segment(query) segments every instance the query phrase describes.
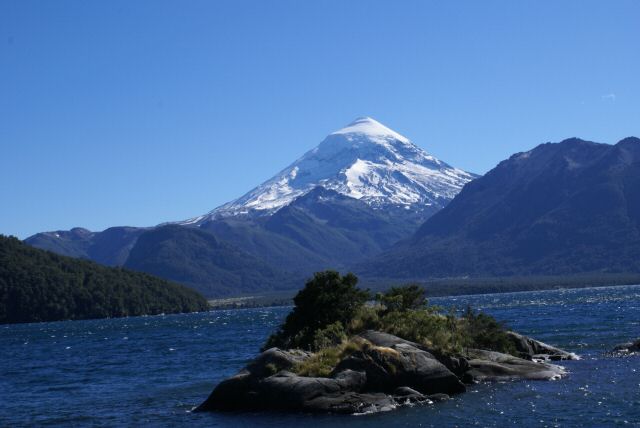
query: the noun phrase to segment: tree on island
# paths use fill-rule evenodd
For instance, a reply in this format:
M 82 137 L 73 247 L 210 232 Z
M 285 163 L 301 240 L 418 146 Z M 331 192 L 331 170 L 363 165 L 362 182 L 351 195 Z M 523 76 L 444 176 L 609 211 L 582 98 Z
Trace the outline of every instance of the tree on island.
M 370 297 L 369 291 L 357 289 L 358 278 L 351 273 L 341 276 L 338 272 L 329 270 L 315 273 L 313 278 L 308 281 L 305 286 L 294 298 L 295 309 L 287 316 L 285 322 L 277 332 L 270 337 L 264 347 L 265 349 L 276 346 L 283 348 L 299 348 L 308 349 L 312 347 L 317 332 L 331 326 L 337 336 L 341 337 L 341 330 L 353 319 L 357 312 Z
M 387 313 L 397 311 L 401 312 L 409 310 L 417 310 L 425 307 L 427 303 L 425 296 L 425 289 L 415 284 L 411 284 L 403 287 L 392 287 L 387 293 L 378 293 L 376 299 L 384 306 Z

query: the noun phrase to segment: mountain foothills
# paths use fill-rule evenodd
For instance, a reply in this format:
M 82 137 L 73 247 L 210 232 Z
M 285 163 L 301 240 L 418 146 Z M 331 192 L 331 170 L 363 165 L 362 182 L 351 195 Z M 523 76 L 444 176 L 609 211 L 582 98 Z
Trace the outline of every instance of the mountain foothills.
M 146 315 L 200 311 L 209 309 L 206 300 L 193 290 L 144 273 L 102 266 L 94 262 L 67 257 L 30 247 L 17 239 L 0 235 L 0 323 L 13 323 Z
M 107 266 L 122 266 L 126 261 L 130 252 L 140 235 L 147 229 L 131 227 L 112 227 L 100 232 L 92 232 L 79 226 L 68 231 L 60 231 L 40 233 L 26 239 L 25 242 L 35 247 L 68 256 L 89 259 Z
M 578 139 L 569 139 L 556 144 L 543 144 L 528 152 L 515 154 L 482 177 L 468 184 L 450 204 L 425 222 L 414 235 L 360 268 L 369 275 L 403 278 L 534 275 L 562 275 L 591 272 L 605 273 L 640 272 L 640 139 L 629 137 L 614 145 L 599 144 Z
M 470 181 L 478 176 L 455 168 L 435 158 L 401 135 L 370 118 L 360 118 L 331 135 L 288 167 L 245 195 L 206 214 L 184 221 L 148 228 L 113 227 L 101 232 L 91 232 L 81 228 L 36 234 L 25 241 L 33 246 L 71 256 L 85 258 L 111 266 L 122 266 L 151 273 L 186 284 L 210 296 L 234 295 L 294 288 L 313 272 L 329 268 L 343 269 L 389 249 L 397 242 L 411 236 L 425 220 L 442 208 Z
M 249 292 L 265 291 L 272 283 L 274 289 L 293 289 L 296 285 L 290 278 L 257 258 L 217 238 L 212 234 L 204 230 L 168 225 L 151 230 L 141 235 L 125 263 L 126 268 L 149 273 L 201 290 L 204 294 L 213 295 L 222 293 L 229 294 L 242 290 Z M 215 283 L 211 283 L 211 278 L 218 278 Z

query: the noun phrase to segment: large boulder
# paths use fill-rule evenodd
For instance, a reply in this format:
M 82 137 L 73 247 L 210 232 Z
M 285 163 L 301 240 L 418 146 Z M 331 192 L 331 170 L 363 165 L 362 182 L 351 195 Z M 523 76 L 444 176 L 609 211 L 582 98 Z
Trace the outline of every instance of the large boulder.
M 195 410 L 200 411 L 220 410 L 224 411 L 271 410 L 312 411 L 323 406 L 319 401 L 312 401 L 320 397 L 332 397 L 332 405 L 338 407 L 340 399 L 349 400 L 348 393 L 357 392 L 361 390 L 366 381 L 365 373 L 346 370 L 331 378 L 305 377 L 286 371 L 282 371 L 264 378 L 260 378 L 244 371 L 220 383 L 205 401 Z
M 373 330 L 369 330 L 359 335 L 359 336 L 375 345 L 385 347 L 393 347 L 400 344 L 405 344 L 424 351 L 428 353 L 446 367 L 450 371 L 462 379 L 467 371 L 470 369 L 466 358 L 462 356 L 446 354 L 436 349 L 430 349 L 420 344 L 406 340 L 390 334 Z
M 443 401 L 449 399 L 449 396 L 445 394 L 424 395 L 408 387 L 400 387 L 391 394 L 376 392 L 343 392 L 335 394 L 328 394 L 319 396 L 309 400 L 304 403 L 302 410 L 306 412 L 321 413 L 332 413 L 355 414 L 371 413 L 382 412 L 392 410 L 402 406 L 422 404 L 431 404 L 437 401 Z
M 325 396 L 336 396 L 341 393 L 348 392 L 361 392 L 366 382 L 366 375 L 362 372 L 345 370 L 329 378 L 299 376 L 290 372 L 282 372 L 264 379 L 260 382 L 256 391 L 256 397 L 260 397 L 260 407 L 265 407 L 279 409 L 304 409 L 307 402 L 315 398 Z
M 392 410 L 402 404 L 393 397 L 383 393 L 370 393 L 344 392 L 342 393 L 321 395 L 307 401 L 303 405 L 301 410 L 305 412 L 318 413 L 360 414 L 367 413 L 373 413 Z
M 367 379 L 366 389 L 371 390 L 389 392 L 399 387 L 405 386 L 416 390 L 422 394 L 433 394 L 438 393 L 453 394 L 465 392 L 465 387 L 458 377 L 430 353 L 422 349 L 416 344 L 389 334 L 369 331 L 359 335 L 373 345 L 367 346 L 340 362 L 335 369 L 334 374 L 346 369 L 366 372 Z
M 575 354 L 568 352 L 547 344 L 514 332 L 510 331 L 507 334 L 522 358 L 539 361 L 543 361 L 550 360 L 554 361 L 565 360 L 576 360 L 580 358 Z
M 368 341 L 377 346 L 391 348 L 396 345 L 401 344 L 406 344 L 418 348 L 421 346 L 414 342 L 406 340 L 394 335 L 388 333 L 372 330 L 368 330 L 364 332 L 359 334 L 358 336 Z
M 617 345 L 613 348 L 612 353 L 620 355 L 628 355 L 638 353 L 640 353 L 640 338 L 634 342 L 629 342 Z
M 282 371 L 290 370 L 297 364 L 302 362 L 312 354 L 298 350 L 283 351 L 277 348 L 272 348 L 265 351 L 234 376 L 224 380 L 215 388 L 207 399 L 195 410 L 244 410 L 255 404 L 256 408 L 260 407 L 261 403 L 252 403 L 252 399 L 257 393 L 257 389 L 261 380 Z
M 470 359 L 469 360 L 470 369 L 469 374 L 475 381 L 502 381 L 518 379 L 541 380 L 554 380 L 559 379 L 566 374 L 565 368 L 557 365 L 546 363 L 527 360 L 509 355 L 497 352 L 473 349 L 468 351 Z
M 298 364 L 301 363 L 312 355 L 312 353 L 300 350 L 292 350 L 284 351 L 277 348 L 271 348 L 263 352 L 246 367 L 246 370 L 255 376 L 260 377 L 265 377 L 276 373 L 282 370 L 289 370 Z
M 220 383 L 204 403 L 199 406 L 195 411 L 295 411 L 313 413 L 342 413 L 347 414 L 370 413 L 391 410 L 403 405 L 419 403 L 431 403 L 441 398 L 442 394 L 434 396 L 432 400 L 427 396 L 413 390 L 409 393 L 403 390 L 395 391 L 391 394 L 371 391 L 361 391 L 366 383 L 366 373 L 349 370 L 344 370 L 329 378 L 309 377 L 299 376 L 291 372 L 285 371 L 260 379 L 244 371 L 235 376 Z

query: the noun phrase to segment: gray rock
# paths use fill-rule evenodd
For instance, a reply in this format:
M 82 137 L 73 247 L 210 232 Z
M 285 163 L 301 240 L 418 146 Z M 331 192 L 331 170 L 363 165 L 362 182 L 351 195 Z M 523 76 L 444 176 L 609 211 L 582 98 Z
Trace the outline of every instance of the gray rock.
M 242 370 L 235 375 L 223 381 L 215 388 L 207 399 L 195 410 L 242 410 L 247 409 L 248 405 L 258 393 L 259 384 L 261 380 L 279 372 L 293 368 L 298 363 L 303 361 L 312 354 L 298 350 L 284 351 L 277 348 L 271 348 L 262 353 Z M 255 408 L 260 408 L 261 403 L 255 403 Z
M 438 361 L 459 378 L 462 379 L 470 367 L 466 358 L 462 356 L 458 356 L 446 355 L 436 350 L 430 349 L 417 343 L 409 341 L 387 333 L 370 330 L 360 334 L 360 336 L 377 346 L 389 347 L 393 348 L 394 346 L 403 344 L 408 345 L 423 351 Z
M 351 414 L 373 413 L 392 410 L 398 407 L 400 403 L 390 396 L 383 393 L 367 393 L 345 392 L 343 393 L 322 395 L 305 402 L 301 409 L 303 411 L 317 413 L 328 413 Z
M 393 396 L 396 401 L 404 404 L 429 403 L 446 401 L 450 399 L 449 395 L 442 393 L 433 394 L 427 395 L 422 394 L 415 390 L 411 388 L 407 387 L 399 387 L 393 392 Z
M 340 361 L 330 377 L 310 377 L 300 376 L 292 372 L 296 365 L 311 357 L 311 353 L 295 350 L 285 351 L 275 348 L 265 351 L 238 373 L 220 383 L 195 411 L 288 411 L 346 413 L 364 413 L 390 410 L 399 406 L 435 402 L 449 399 L 449 395 L 464 392 L 466 388 L 460 379 L 471 381 L 522 379 L 556 379 L 566 373 L 561 366 L 527 360 L 495 352 L 476 350 L 469 351 L 469 358 L 439 354 L 420 345 L 389 334 L 369 331 L 361 335 L 369 344 Z M 545 352 L 554 351 L 550 355 L 564 356 L 557 349 L 514 333 L 513 337 L 519 341 L 525 351 L 534 353 L 544 348 Z
M 422 394 L 430 394 L 439 393 L 454 394 L 464 392 L 466 388 L 456 375 L 440 362 L 430 353 L 417 347 L 415 343 L 403 340 L 391 335 L 375 332 L 368 332 L 360 336 L 372 342 L 374 347 L 366 347 L 340 362 L 334 372 L 339 372 L 346 369 L 365 372 L 367 380 L 366 389 L 375 391 L 390 392 L 399 387 L 405 386 L 416 390 Z
M 623 355 L 638 353 L 640 352 L 640 338 L 634 342 L 630 342 L 617 345 L 613 348 L 612 352 L 616 354 Z
M 439 394 L 433 394 L 428 396 L 427 398 L 432 401 L 435 402 L 440 402 L 449 400 L 450 398 L 447 394 L 443 394 L 441 393 Z
M 431 404 L 432 402 L 427 396 L 411 388 L 407 387 L 399 387 L 394 390 L 392 395 L 395 401 L 403 405 L 427 404 Z
M 520 334 L 511 331 L 507 333 L 522 358 L 540 361 L 553 360 L 551 361 L 568 360 L 576 360 L 580 358 L 577 355 L 536 340 Z
M 469 371 L 470 367 L 467 358 L 460 356 L 447 355 L 442 353 L 435 350 L 431 350 L 430 353 L 440 362 L 459 378 L 464 382 L 465 374 Z
M 398 397 L 417 396 L 424 396 L 424 395 L 413 389 L 409 387 L 403 386 L 404 387 L 399 387 L 394 390 L 393 395 Z
M 258 406 L 252 406 L 252 395 L 256 395 L 255 390 L 259 379 L 251 375 L 245 368 L 242 371 L 232 377 L 224 380 L 217 385 L 206 400 L 195 409 L 195 411 L 214 411 L 218 410 L 231 411 L 249 410 Z
M 272 375 L 282 370 L 289 370 L 297 364 L 302 362 L 313 354 L 299 350 L 292 350 L 284 351 L 277 348 L 271 348 L 263 352 L 246 367 L 246 370 L 252 374 L 259 377 L 264 377 Z
M 307 410 L 308 402 L 319 397 L 330 396 L 335 400 L 346 392 L 358 392 L 366 382 L 365 374 L 347 370 L 331 378 L 302 377 L 287 371 L 281 371 L 265 378 L 259 378 L 244 370 L 238 374 L 220 383 L 205 401 L 195 410 L 202 411 L 221 410 L 225 411 L 242 410 L 291 410 L 296 411 Z
M 339 393 L 350 392 L 359 392 L 366 382 L 366 375 L 362 372 L 346 370 L 331 378 L 305 377 L 288 372 L 280 372 L 261 381 L 256 389 L 261 399 L 268 407 L 278 409 L 301 409 L 306 407 L 305 402 L 321 396 L 334 396 Z
M 479 350 L 469 350 L 470 359 L 469 362 L 471 368 L 469 374 L 473 377 L 474 381 L 501 381 L 517 379 L 542 380 L 553 380 L 558 379 L 565 375 L 566 371 L 563 367 L 547 363 L 531 361 L 509 355 L 491 351 Z
M 388 333 L 381 332 L 372 330 L 369 330 L 359 334 L 359 336 L 377 346 L 392 348 L 394 346 L 400 344 L 406 344 L 420 349 L 420 345 L 414 342 L 409 341 Z

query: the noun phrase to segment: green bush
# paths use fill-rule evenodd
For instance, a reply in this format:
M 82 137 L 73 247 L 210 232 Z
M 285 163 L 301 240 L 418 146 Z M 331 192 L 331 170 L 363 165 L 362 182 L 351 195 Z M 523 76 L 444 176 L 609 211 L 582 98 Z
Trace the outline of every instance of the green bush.
M 447 317 L 439 314 L 433 314 L 426 311 L 408 311 L 404 312 L 392 312 L 381 318 L 381 323 L 380 330 L 424 345 L 446 351 L 458 351 L 461 350 L 454 345 L 456 341 L 455 337 L 456 332 L 450 328 Z
M 424 308 L 426 306 L 425 291 L 422 287 L 414 284 L 401 287 L 392 287 L 387 293 L 379 293 L 376 298 L 385 308 L 385 312 L 416 310 Z
M 486 349 L 516 355 L 518 354 L 512 341 L 506 333 L 505 325 L 489 315 L 475 312 L 471 307 L 467 307 L 466 311 L 460 321 L 465 347 L 470 348 Z
M 288 348 L 312 349 L 316 332 L 338 321 L 342 326 L 347 325 L 369 297 L 369 292 L 357 288 L 357 277 L 351 273 L 342 276 L 334 270 L 315 273 L 313 278 L 307 282 L 304 288 L 294 298 L 295 307 L 287 317 L 281 328 L 269 338 L 262 349 L 266 349 L 274 346 Z
M 357 351 L 361 350 L 366 346 L 370 346 L 369 342 L 362 339 L 354 339 L 326 348 L 322 349 L 294 367 L 293 371 L 301 376 L 318 377 L 328 377 L 340 361 Z
M 364 305 L 357 310 L 353 318 L 347 326 L 347 334 L 355 334 L 367 330 L 375 330 L 380 328 L 380 320 L 381 306 L 374 306 Z
M 315 351 L 337 345 L 348 339 L 343 325 L 338 321 L 332 324 L 331 324 L 326 327 L 315 332 L 313 341 L 312 348 Z

